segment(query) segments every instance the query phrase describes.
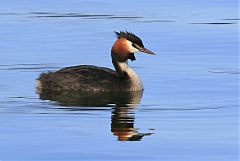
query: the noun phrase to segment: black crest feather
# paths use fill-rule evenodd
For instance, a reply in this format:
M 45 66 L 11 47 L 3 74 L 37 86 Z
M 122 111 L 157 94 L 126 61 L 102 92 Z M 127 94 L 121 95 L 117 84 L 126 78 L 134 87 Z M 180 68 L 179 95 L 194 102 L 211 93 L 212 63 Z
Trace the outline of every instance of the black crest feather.
M 118 39 L 123 38 L 125 38 L 135 44 L 139 45 L 140 47 L 144 47 L 144 46 L 141 39 L 134 34 L 130 32 L 127 31 L 123 32 L 125 31 L 116 32 L 115 30 L 115 33 Z

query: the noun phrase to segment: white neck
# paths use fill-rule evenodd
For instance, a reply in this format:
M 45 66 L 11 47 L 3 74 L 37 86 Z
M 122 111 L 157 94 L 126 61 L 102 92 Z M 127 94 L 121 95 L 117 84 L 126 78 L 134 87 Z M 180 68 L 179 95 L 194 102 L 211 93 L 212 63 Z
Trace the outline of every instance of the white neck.
M 117 72 L 117 73 L 121 75 L 121 73 L 124 74 L 122 73 L 126 73 L 128 77 L 132 84 L 131 89 L 133 91 L 138 91 L 143 90 L 143 85 L 140 79 L 135 71 L 129 67 L 128 62 L 129 61 L 124 61 L 126 62 L 118 62 L 114 63 L 115 68 Z

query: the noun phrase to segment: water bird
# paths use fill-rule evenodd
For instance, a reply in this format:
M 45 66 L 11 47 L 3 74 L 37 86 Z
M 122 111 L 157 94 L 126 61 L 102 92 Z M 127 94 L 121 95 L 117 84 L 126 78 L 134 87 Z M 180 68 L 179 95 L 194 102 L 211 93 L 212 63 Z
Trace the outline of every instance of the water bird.
M 141 39 L 133 33 L 125 31 L 121 31 L 119 32 L 115 32 L 117 38 L 112 47 L 111 52 L 111 56 L 113 65 L 115 70 L 110 69 L 108 68 L 91 65 L 83 65 L 67 67 L 54 72 L 49 72 L 41 73 L 37 81 L 37 87 L 38 91 L 61 92 L 67 91 L 80 92 L 104 92 L 135 91 L 139 91 L 143 90 L 143 85 L 139 77 L 133 69 L 128 66 L 128 60 L 132 61 L 136 60 L 134 53 L 141 52 L 153 55 L 155 55 L 155 53 L 145 48 Z

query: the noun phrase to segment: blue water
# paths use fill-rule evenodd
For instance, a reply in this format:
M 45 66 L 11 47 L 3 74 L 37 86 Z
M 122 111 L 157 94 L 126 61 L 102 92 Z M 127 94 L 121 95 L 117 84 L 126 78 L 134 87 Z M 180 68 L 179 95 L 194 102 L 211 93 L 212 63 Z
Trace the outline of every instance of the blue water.
M 100 1 L 93 0 L 89 1 L 71 0 L 67 1 L 47 0 L 38 1 L 16 0 L 0 2 L 0 107 L 0 161 L 24 161 L 85 160 L 112 160 L 195 161 L 239 161 L 239 76 L 240 72 L 239 63 L 239 25 L 238 2 L 234 0 L 170 1 Z M 134 104 L 129 107 L 123 107 L 113 104 L 105 106 L 85 106 L 77 104 L 71 105 L 55 100 L 41 99 L 35 89 L 35 80 L 41 72 L 57 70 L 63 67 L 84 64 L 92 64 L 112 68 L 110 50 L 115 37 L 114 31 L 125 30 L 131 31 L 141 37 L 145 46 L 158 54 L 154 55 L 136 54 L 137 61 L 129 63 L 139 75 L 144 85 L 145 89 L 139 104 Z M 127 130 L 119 127 L 122 123 L 128 127 L 129 132 L 142 136 L 135 141 L 127 140 L 130 136 L 120 137 Z M 119 119 L 122 115 L 123 120 Z

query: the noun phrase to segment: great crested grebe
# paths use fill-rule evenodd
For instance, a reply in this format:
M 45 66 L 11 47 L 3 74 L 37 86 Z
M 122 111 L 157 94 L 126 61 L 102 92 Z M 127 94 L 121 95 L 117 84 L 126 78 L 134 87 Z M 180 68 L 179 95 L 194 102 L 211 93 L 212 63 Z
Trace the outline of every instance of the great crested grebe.
M 113 45 L 111 51 L 112 62 L 114 66 L 116 71 L 108 68 L 103 67 L 99 67 L 91 65 L 84 65 L 68 67 L 59 70 L 55 72 L 42 73 L 37 80 L 37 89 L 41 91 L 58 92 L 70 91 L 85 92 L 100 92 L 123 91 L 139 91 L 143 90 L 143 86 L 141 81 L 138 76 L 128 65 L 128 58 L 132 61 L 136 60 L 134 54 L 134 53 L 139 52 L 143 52 L 149 54 L 155 55 L 153 52 L 145 48 L 143 44 L 141 39 L 132 33 L 120 31 L 121 32 L 115 32 L 117 36 L 117 39 Z

